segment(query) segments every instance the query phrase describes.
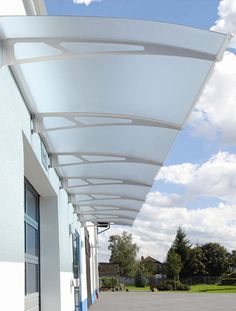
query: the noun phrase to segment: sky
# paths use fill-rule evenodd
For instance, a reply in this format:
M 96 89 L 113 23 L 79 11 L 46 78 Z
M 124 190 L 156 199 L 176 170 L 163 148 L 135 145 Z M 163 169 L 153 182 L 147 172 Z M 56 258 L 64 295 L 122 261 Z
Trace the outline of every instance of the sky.
M 166 254 L 173 241 L 178 227 L 182 226 L 193 244 L 202 244 L 208 242 L 219 242 L 229 250 L 236 249 L 236 95 L 236 39 L 233 37 L 222 61 L 216 64 L 214 71 L 184 128 L 177 138 L 169 153 L 164 165 L 157 175 L 152 189 L 133 226 L 129 227 L 114 226 L 104 234 L 99 235 L 99 261 L 109 261 L 108 240 L 110 235 L 119 234 L 124 230 L 132 233 L 134 242 L 140 247 L 139 257 L 144 256 L 151 256 L 159 260 L 165 260 Z M 107 16 L 155 20 L 179 24 L 226 33 L 236 33 L 236 0 L 93 0 L 46 0 L 48 15 Z

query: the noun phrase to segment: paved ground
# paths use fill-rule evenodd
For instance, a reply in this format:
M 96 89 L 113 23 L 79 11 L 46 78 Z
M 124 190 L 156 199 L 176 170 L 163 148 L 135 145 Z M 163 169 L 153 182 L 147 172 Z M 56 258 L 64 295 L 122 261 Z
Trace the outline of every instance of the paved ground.
M 205 294 L 191 293 L 162 293 L 142 292 L 144 293 L 136 292 L 103 292 L 93 306 L 88 311 L 161 311 L 236 311 L 236 294 L 211 294 L 203 293 Z

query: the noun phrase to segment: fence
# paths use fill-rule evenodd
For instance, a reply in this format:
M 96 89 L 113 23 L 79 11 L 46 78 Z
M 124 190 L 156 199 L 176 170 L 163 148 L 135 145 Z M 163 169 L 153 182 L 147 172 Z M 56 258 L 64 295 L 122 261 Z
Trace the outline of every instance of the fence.
M 196 277 L 181 278 L 181 283 L 188 284 L 188 285 L 205 284 L 220 284 L 221 282 L 221 277 L 217 277 L 201 276 L 194 276 Z
M 133 278 L 124 277 L 120 277 L 120 282 L 121 284 L 130 285 L 135 285 L 135 279 Z

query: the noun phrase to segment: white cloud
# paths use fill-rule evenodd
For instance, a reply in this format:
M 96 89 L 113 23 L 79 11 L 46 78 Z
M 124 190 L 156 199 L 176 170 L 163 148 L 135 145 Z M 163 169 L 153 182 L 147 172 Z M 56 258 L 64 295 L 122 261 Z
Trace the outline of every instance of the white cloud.
M 212 30 L 225 33 L 231 33 L 236 34 L 236 1 L 234 0 L 222 0 L 219 5 L 218 10 L 219 19 L 215 22 L 215 25 L 210 29 Z M 235 35 L 230 44 L 231 47 L 236 48 L 236 38 Z
M 236 203 L 236 193 L 235 189 L 236 185 L 236 155 L 225 152 L 219 152 L 207 161 L 201 165 L 195 165 L 188 163 L 163 167 L 160 171 L 155 180 L 162 180 L 166 182 L 177 184 L 184 185 L 186 190 L 186 199 L 202 196 L 211 197 L 215 197 L 229 203 L 233 202 Z M 171 202 L 176 203 L 181 202 L 181 196 L 172 194 L 167 196 L 159 193 L 155 194 L 155 200 L 158 200 L 158 206 L 167 206 L 167 204 L 163 204 L 163 202 Z M 153 195 L 150 193 L 146 201 L 150 204 L 154 205 Z M 183 197 L 182 202 L 183 204 Z
M 167 194 L 156 191 L 157 192 L 150 192 L 147 197 L 146 199 L 146 203 L 150 206 L 155 207 L 155 206 L 160 207 L 167 207 L 176 206 L 180 207 L 184 206 L 185 202 L 186 201 L 184 197 L 179 194 L 175 193 Z
M 73 3 L 78 4 L 84 4 L 88 6 L 89 5 L 93 2 L 99 2 L 103 0 L 73 0 Z
M 235 190 L 236 184 L 236 155 L 224 152 L 220 152 L 211 158 L 197 169 L 192 180 L 187 186 L 188 193 L 193 196 L 197 197 L 201 195 L 204 196 L 216 197 L 226 202 L 236 202 L 236 194 Z
M 174 239 L 178 226 L 182 226 L 186 231 L 192 243 L 204 243 L 212 241 L 218 242 L 224 245 L 229 249 L 233 249 L 235 247 L 236 225 L 236 205 L 230 206 L 222 203 L 216 207 L 211 207 L 204 209 L 200 209 L 188 210 L 187 208 L 167 207 L 155 207 L 145 204 L 142 209 L 141 212 L 134 225 L 135 239 L 141 247 L 141 254 L 146 255 L 144 256 L 150 255 L 158 259 L 164 260 L 167 252 Z M 143 221 L 143 217 L 147 217 L 147 212 L 149 216 L 149 221 Z M 150 208 L 152 211 L 150 214 Z
M 216 64 L 213 74 L 205 88 L 195 110 L 190 117 L 189 122 L 193 129 L 192 134 L 194 135 L 206 137 L 213 139 L 220 135 L 221 143 L 229 145 L 235 144 L 236 138 L 235 126 L 236 118 L 236 87 L 236 56 L 232 53 L 226 52 L 222 61 Z M 218 10 L 219 17 L 215 24 L 211 29 L 212 30 L 224 33 L 232 33 L 236 34 L 236 0 L 222 0 L 219 5 Z M 234 36 L 229 45 L 229 46 L 236 49 L 236 36 Z
M 113 234 L 121 234 L 123 230 L 128 231 L 133 234 L 133 240 L 140 248 L 139 257 L 149 255 L 159 260 L 165 261 L 166 254 L 174 239 L 178 226 L 182 226 L 193 244 L 200 243 L 217 242 L 223 245 L 229 250 L 235 249 L 236 223 L 236 205 L 231 206 L 222 203 L 218 206 L 201 209 L 188 210 L 187 208 L 167 207 L 158 207 L 145 204 L 142 209 L 133 226 L 129 228 L 125 227 L 114 226 L 108 231 L 100 235 L 99 236 L 99 244 L 101 248 L 99 250 L 99 257 L 100 261 L 109 261 L 109 253 L 107 249 L 109 236 Z
M 167 167 L 162 167 L 159 172 L 156 178 L 156 180 L 164 180 L 168 182 L 172 182 L 178 184 L 183 184 L 183 185 L 188 183 L 192 180 L 194 172 L 196 171 L 197 167 L 198 166 L 190 163 L 184 163 L 180 165 L 174 165 Z
M 216 138 L 218 134 L 220 135 L 222 144 L 230 145 L 235 144 L 236 138 L 235 123 L 236 125 L 236 87 L 235 89 L 236 81 L 236 56 L 232 53 L 226 52 L 222 61 L 216 64 L 213 74 L 209 80 L 195 109 L 191 115 L 189 121 L 188 121 L 192 128 L 192 135 L 207 137 L 210 139 Z
M 133 226 L 134 227 L 113 227 L 98 239 L 101 246 L 100 253 L 100 260 L 109 260 L 108 244 L 107 242 L 110 234 L 121 234 L 122 230 L 127 230 L 133 234 L 134 241 L 140 246 L 140 250 L 139 257 L 149 255 L 160 260 L 165 260 L 166 253 L 172 243 L 176 233 L 178 226 L 182 226 L 186 231 L 192 243 L 219 242 L 230 250 L 235 249 L 236 225 L 236 155 L 225 152 L 219 152 L 204 163 L 200 165 L 193 165 L 189 163 L 164 167 L 160 171 L 157 179 L 165 182 L 179 184 L 185 189 L 186 194 L 153 192 L 148 194 L 146 202 L 143 206 Z M 188 209 L 187 204 L 199 196 L 214 197 L 222 201 L 215 206 L 209 206 L 203 209 Z

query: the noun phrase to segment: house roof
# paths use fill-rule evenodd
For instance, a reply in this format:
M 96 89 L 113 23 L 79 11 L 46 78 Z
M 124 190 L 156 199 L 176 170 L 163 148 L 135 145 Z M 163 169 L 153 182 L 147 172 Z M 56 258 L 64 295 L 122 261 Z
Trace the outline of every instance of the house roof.
M 98 267 L 99 269 L 99 275 L 115 275 L 119 274 L 119 266 L 118 264 L 106 263 L 99 263 Z
M 157 260 L 150 256 L 148 256 L 143 259 L 141 260 L 144 262 L 148 262 L 162 264 L 161 262 Z

